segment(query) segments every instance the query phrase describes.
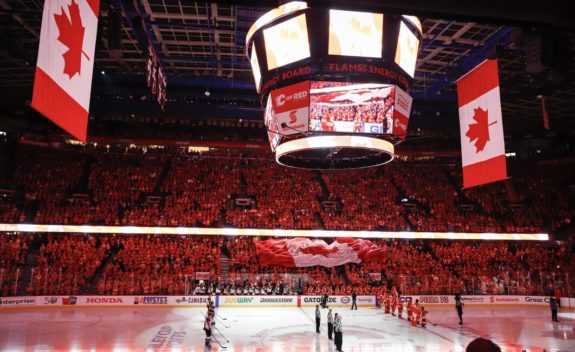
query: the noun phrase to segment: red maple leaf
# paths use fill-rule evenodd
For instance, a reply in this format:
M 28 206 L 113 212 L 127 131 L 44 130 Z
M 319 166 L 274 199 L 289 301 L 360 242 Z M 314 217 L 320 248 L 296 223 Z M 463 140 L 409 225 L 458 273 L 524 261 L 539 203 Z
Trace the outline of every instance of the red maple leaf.
M 54 14 L 54 18 L 56 22 L 59 32 L 58 40 L 69 49 L 63 54 L 63 56 L 65 63 L 64 70 L 64 74 L 67 74 L 71 79 L 76 73 L 80 75 L 81 69 L 81 59 L 82 53 L 89 61 L 89 57 L 83 51 L 83 43 L 85 28 L 82 23 L 80 12 L 77 3 L 73 0 L 71 4 L 68 7 L 70 19 L 66 16 L 63 6 L 62 9 L 61 14 Z
M 296 110 L 294 110 L 289 113 L 290 120 L 289 123 L 292 124 L 294 124 L 297 120 L 297 114 Z
M 333 253 L 337 253 L 338 249 L 334 247 L 335 248 L 327 249 L 322 246 L 309 246 L 304 248 L 300 248 L 300 252 L 304 253 L 305 254 L 317 255 L 321 255 L 326 257 Z
M 476 148 L 476 153 L 482 152 L 487 142 L 490 141 L 489 129 L 488 127 L 496 123 L 497 121 L 492 122 L 488 124 L 488 110 L 484 110 L 478 107 L 479 108 L 474 109 L 474 114 L 473 119 L 477 122 L 469 124 L 466 134 L 470 142 L 475 141 L 474 145 Z

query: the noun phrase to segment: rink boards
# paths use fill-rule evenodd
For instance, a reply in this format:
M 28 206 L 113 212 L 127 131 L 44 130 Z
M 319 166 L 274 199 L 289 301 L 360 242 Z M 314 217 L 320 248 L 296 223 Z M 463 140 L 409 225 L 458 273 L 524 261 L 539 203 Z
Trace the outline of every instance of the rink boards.
M 0 297 L 0 309 L 11 308 L 37 308 L 64 307 L 140 307 L 144 308 L 179 307 L 185 308 L 206 307 L 208 296 L 23 296 L 19 297 Z M 267 307 L 313 307 L 321 303 L 321 296 L 269 296 L 212 296 L 216 307 L 246 307 L 250 308 Z M 463 295 L 462 300 L 465 305 L 502 306 L 516 305 L 533 306 L 549 306 L 549 297 L 543 296 L 527 296 L 479 295 Z M 406 295 L 401 297 L 405 303 L 409 298 L 414 302 L 419 299 L 420 304 L 429 307 L 455 305 L 454 295 Z M 345 295 L 341 296 L 329 296 L 328 305 L 334 307 L 350 307 L 352 303 L 351 296 Z M 357 307 L 377 307 L 377 298 L 372 295 L 357 295 Z M 561 298 L 561 305 L 568 308 L 575 307 L 575 298 Z

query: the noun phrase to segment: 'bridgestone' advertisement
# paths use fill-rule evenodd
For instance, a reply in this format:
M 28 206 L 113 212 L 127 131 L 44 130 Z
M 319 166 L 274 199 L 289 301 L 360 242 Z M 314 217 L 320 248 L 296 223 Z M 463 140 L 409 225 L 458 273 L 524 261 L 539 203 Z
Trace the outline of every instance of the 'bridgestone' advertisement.
M 143 306 L 194 308 L 201 307 L 206 307 L 208 296 L 20 296 L 16 297 L 0 297 L 0 309 L 13 308 L 27 308 L 37 306 L 45 308 L 73 308 L 89 306 L 109 307 L 118 306 L 128 306 L 136 309 Z M 217 307 L 312 307 L 321 303 L 321 296 L 211 296 Z M 541 296 L 508 296 L 486 295 L 462 295 L 463 303 L 470 306 L 477 305 L 486 305 L 491 306 L 506 305 L 549 306 L 549 297 Z M 401 297 L 405 303 L 409 298 L 414 302 L 419 299 L 420 304 L 427 306 L 443 306 L 455 304 L 454 296 L 448 295 L 405 295 Z M 351 296 L 330 296 L 326 305 L 336 307 L 351 307 L 352 301 Z M 356 304 L 360 307 L 376 307 L 376 296 L 357 296 Z M 568 299 L 564 298 L 566 304 Z

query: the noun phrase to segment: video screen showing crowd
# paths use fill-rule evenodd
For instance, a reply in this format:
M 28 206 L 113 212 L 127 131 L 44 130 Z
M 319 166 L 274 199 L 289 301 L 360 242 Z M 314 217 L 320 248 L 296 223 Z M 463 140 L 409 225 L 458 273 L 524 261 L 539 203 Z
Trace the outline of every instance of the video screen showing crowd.
M 310 131 L 333 132 L 342 132 L 388 134 L 392 134 L 395 90 L 395 86 L 378 84 L 355 84 L 347 82 L 333 82 L 311 81 L 310 100 L 309 127 Z

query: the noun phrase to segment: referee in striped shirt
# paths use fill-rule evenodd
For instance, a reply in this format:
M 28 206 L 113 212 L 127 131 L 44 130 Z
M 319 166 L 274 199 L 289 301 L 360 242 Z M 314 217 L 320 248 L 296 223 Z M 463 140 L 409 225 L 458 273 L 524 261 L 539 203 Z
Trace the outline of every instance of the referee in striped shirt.
M 337 313 L 335 314 L 334 323 L 334 330 L 335 336 L 334 341 L 336 346 L 336 350 L 339 352 L 343 352 L 342 349 L 342 326 L 341 317 L 342 316 Z
M 316 329 L 316 333 L 320 333 L 320 327 L 321 317 L 321 313 L 319 309 L 319 305 L 316 305 L 315 315 Z

